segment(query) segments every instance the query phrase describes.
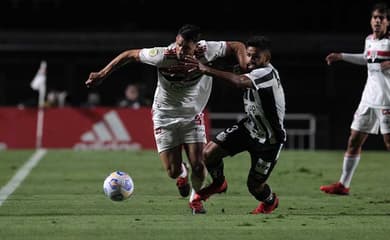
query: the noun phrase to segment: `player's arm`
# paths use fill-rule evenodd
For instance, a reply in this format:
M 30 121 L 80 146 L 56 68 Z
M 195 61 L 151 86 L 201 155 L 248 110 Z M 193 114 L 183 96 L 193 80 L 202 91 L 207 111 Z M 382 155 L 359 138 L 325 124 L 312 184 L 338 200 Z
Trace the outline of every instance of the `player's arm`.
M 331 53 L 326 57 L 326 61 L 328 65 L 331 65 L 332 62 L 343 60 L 343 61 L 359 65 L 366 65 L 367 63 L 363 53 L 359 54 L 343 53 Z
M 235 41 L 230 41 L 226 42 L 226 55 L 231 55 L 231 54 L 235 55 L 236 58 L 242 70 L 245 71 L 247 70 L 246 59 L 247 56 L 246 49 L 245 45 L 241 42 Z
M 142 49 L 131 49 L 133 50 L 128 50 L 123 52 L 116 57 L 108 64 L 102 69 L 98 72 L 91 72 L 89 76 L 89 77 L 85 83 L 88 88 L 96 86 L 102 83 L 102 81 L 106 78 L 113 72 L 124 65 L 128 63 L 135 62 L 140 62 L 140 59 L 139 54 L 141 50 Z
M 215 77 L 219 78 L 234 86 L 238 88 L 251 88 L 253 85 L 251 80 L 245 75 L 239 75 L 231 72 L 223 71 L 219 70 L 203 64 L 198 60 L 192 57 L 187 56 L 186 58 L 185 56 L 184 64 L 191 67 L 191 69 L 195 71 L 195 70 L 199 71 L 204 74 Z

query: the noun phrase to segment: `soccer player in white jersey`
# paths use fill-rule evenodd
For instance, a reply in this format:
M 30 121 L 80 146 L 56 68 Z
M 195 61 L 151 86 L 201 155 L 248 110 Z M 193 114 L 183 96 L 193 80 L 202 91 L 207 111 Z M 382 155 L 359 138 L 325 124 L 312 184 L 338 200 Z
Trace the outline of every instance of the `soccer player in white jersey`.
M 189 170 L 183 162 L 182 155 L 182 149 L 184 149 L 191 167 L 191 181 L 193 189 L 197 192 L 201 187 L 206 177 L 206 170 L 203 163 L 202 152 L 206 140 L 206 136 L 202 113 L 208 101 L 212 87 L 212 81 L 211 77 L 198 72 L 189 72 L 187 67 L 180 62 L 186 55 L 195 56 L 205 63 L 212 62 L 218 58 L 233 54 L 239 62 L 241 67 L 245 69 L 245 47 L 243 43 L 232 41 L 208 41 L 200 40 L 200 28 L 194 25 L 186 24 L 179 29 L 176 37 L 176 41 L 167 47 L 159 47 L 127 50 L 115 57 L 111 62 L 98 72 L 91 72 L 85 84 L 89 87 L 98 85 L 114 71 L 127 63 L 138 62 L 152 65 L 157 68 L 158 80 L 152 108 L 152 114 L 155 139 L 160 159 L 169 177 L 176 179 L 176 184 L 182 197 L 189 196 L 190 188 L 188 178 Z M 190 203 L 193 213 L 204 213 L 203 206 L 198 204 L 194 205 Z
M 369 134 L 376 134 L 381 133 L 387 150 L 390 150 L 390 36 L 387 30 L 389 23 L 389 10 L 385 3 L 379 3 L 373 6 L 371 14 L 371 26 L 373 33 L 366 37 L 364 53 L 360 54 L 340 53 L 332 53 L 327 56 L 326 60 L 329 65 L 334 62 L 342 60 L 351 63 L 367 66 L 367 79 L 360 103 L 355 113 L 351 126 L 351 131 L 346 152 L 344 157 L 341 176 L 338 182 L 328 185 L 321 186 L 319 190 L 330 194 L 345 195 L 349 194 L 351 180 L 355 170 L 359 162 L 363 144 L 366 140 Z
M 196 67 L 199 72 L 216 77 L 244 90 L 243 98 L 246 116 L 247 117 L 216 135 L 214 140 L 209 142 L 204 149 L 205 164 L 213 180 L 211 184 L 202 189 L 194 196 L 194 200 L 199 202 L 207 200 L 212 194 L 225 192 L 227 188 L 227 182 L 224 175 L 224 169 L 223 158 L 229 155 L 231 156 L 244 151 L 248 151 L 251 158 L 251 165 L 247 180 L 247 186 L 249 191 L 259 202 L 258 206 L 250 213 L 255 214 L 268 214 L 278 207 L 279 199 L 266 182 L 275 166 L 286 137 L 284 126 L 285 106 L 285 98 L 278 72 L 270 63 L 271 57 L 270 43 L 269 39 L 263 36 L 254 36 L 247 41 L 247 69 L 251 72 L 240 75 L 234 73 L 222 71 L 212 68 L 193 58 L 186 58 L 186 65 Z

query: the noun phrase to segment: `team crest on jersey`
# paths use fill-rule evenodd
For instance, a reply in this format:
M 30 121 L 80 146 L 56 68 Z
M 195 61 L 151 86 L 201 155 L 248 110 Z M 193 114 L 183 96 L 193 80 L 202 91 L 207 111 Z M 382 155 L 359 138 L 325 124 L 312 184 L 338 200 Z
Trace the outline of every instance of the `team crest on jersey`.
M 156 48 L 152 48 L 154 49 L 150 49 L 148 53 L 150 57 L 155 57 L 157 55 L 158 51 Z

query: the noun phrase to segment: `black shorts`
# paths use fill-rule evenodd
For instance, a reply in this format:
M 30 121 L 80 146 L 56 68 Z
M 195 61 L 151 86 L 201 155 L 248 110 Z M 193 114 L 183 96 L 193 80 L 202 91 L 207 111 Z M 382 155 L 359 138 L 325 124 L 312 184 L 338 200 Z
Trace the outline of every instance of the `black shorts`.
M 262 182 L 266 181 L 273 169 L 276 163 L 283 145 L 283 143 L 271 144 L 267 142 L 261 144 L 258 140 L 251 137 L 249 132 L 244 125 L 245 119 L 238 123 L 228 128 L 216 135 L 213 141 L 226 151 L 230 156 L 234 156 L 236 154 L 244 151 L 248 151 L 250 155 L 251 159 L 251 165 L 250 174 L 255 175 L 258 180 Z

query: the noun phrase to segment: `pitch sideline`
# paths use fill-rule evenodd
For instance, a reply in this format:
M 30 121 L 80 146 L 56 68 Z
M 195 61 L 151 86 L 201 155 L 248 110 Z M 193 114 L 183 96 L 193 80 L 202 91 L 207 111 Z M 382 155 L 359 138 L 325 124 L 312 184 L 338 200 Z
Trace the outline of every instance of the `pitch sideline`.
M 45 149 L 38 149 L 30 158 L 16 173 L 9 181 L 5 186 L 0 189 L 0 207 L 5 201 L 19 186 L 23 180 L 27 177 L 30 172 L 38 163 L 43 157 L 46 154 L 47 150 Z

